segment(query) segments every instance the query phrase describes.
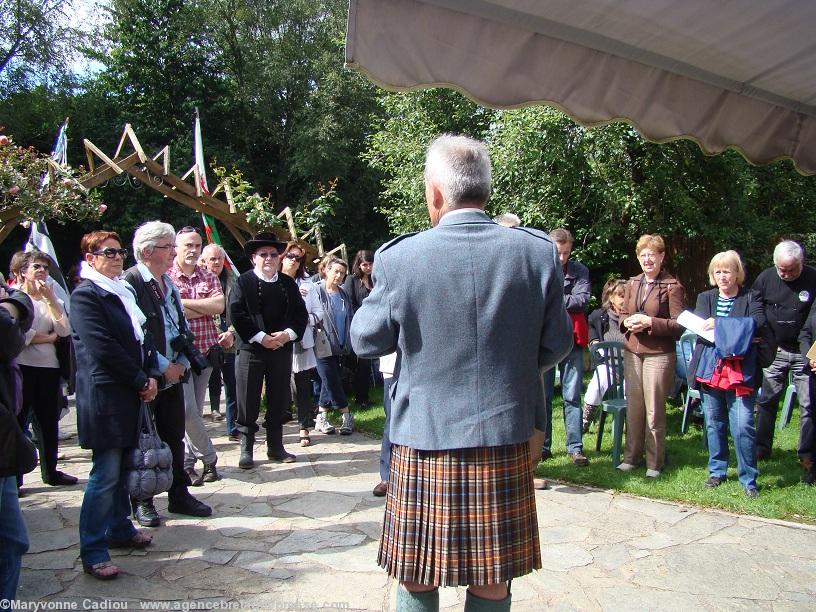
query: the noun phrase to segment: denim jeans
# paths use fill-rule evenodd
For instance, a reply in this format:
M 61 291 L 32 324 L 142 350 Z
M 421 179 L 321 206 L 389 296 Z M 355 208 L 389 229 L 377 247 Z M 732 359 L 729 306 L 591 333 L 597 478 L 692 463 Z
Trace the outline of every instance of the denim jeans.
M 15 476 L 0 477 L 0 600 L 11 600 L 15 599 L 21 568 L 22 555 L 28 551 L 29 545 L 26 528 L 19 505 L 17 487 L 17 480 Z
M 342 356 L 333 355 L 326 358 L 317 358 L 317 370 L 322 383 L 318 405 L 323 408 L 344 408 L 348 406 L 347 398 L 343 387 L 342 376 Z
M 385 415 L 384 425 L 381 445 L 380 464 L 380 471 L 381 481 L 389 481 L 389 469 L 391 453 L 391 445 L 389 432 L 390 428 L 391 400 L 390 393 L 391 385 L 394 379 L 391 375 L 390 377 L 383 376 L 383 404 Z
M 756 481 L 758 474 L 755 448 L 756 434 L 754 426 L 753 410 L 756 398 L 756 391 L 747 396 L 739 397 L 732 391 L 727 391 L 701 386 L 701 394 L 709 452 L 709 460 L 708 467 L 710 475 L 723 478 L 727 475 L 729 453 L 727 437 L 729 424 L 736 454 L 739 481 L 744 488 L 756 488 Z
M 757 400 L 757 431 L 756 444 L 757 452 L 767 456 L 771 455 L 779 402 L 788 385 L 788 372 L 792 372 L 793 379 L 800 408 L 800 433 L 798 449 L 799 459 L 816 460 L 816 424 L 814 424 L 811 396 L 814 380 L 809 368 L 806 357 L 799 353 L 790 352 L 780 348 L 772 364 L 763 370 L 763 381 L 760 394 Z
M 581 402 L 583 367 L 583 347 L 575 347 L 558 365 L 560 375 L 562 390 L 565 429 L 566 433 L 566 447 L 568 453 L 582 452 L 583 447 L 582 442 L 582 417 Z M 546 422 L 545 437 L 543 450 L 551 450 L 552 438 L 552 403 L 554 394 L 555 372 L 554 368 L 544 374 L 544 383 Z
M 92 565 L 110 560 L 108 542 L 124 542 L 133 537 L 137 531 L 129 518 L 131 510 L 130 501 L 122 479 L 122 458 L 124 449 L 115 448 L 102 450 L 92 450 L 92 465 L 81 506 L 79 530 L 80 538 L 80 554 L 83 564 Z

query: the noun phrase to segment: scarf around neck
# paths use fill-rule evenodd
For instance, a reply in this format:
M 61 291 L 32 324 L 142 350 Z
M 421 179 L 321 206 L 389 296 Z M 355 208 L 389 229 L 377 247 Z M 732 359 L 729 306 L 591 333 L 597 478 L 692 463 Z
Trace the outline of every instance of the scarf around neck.
M 89 280 L 102 289 L 116 295 L 120 300 L 130 319 L 133 329 L 135 338 L 142 344 L 144 340 L 144 332 L 142 326 L 147 320 L 137 303 L 133 291 L 128 283 L 118 278 L 112 279 L 103 275 L 91 267 L 87 262 L 83 261 L 81 265 L 80 274 L 81 278 Z

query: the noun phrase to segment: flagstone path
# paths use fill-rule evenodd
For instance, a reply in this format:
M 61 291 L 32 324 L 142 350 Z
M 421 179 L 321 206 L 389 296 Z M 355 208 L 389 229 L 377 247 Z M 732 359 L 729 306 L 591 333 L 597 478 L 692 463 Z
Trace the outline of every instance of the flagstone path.
M 397 587 L 375 563 L 384 502 L 370 493 L 377 477 L 379 442 L 356 433 L 349 437 L 314 435 L 311 448 L 298 448 L 296 426 L 289 424 L 285 431 L 288 448 L 299 455 L 296 464 L 282 465 L 266 462 L 264 449 L 256 446 L 257 467 L 249 471 L 237 469 L 237 444 L 226 439 L 223 423 L 207 423 L 219 454 L 220 481 L 190 490 L 215 509 L 212 518 L 191 519 L 167 513 L 166 495 L 155 501 L 164 523 L 151 531 L 155 543 L 145 551 L 112 551 L 123 572 L 116 581 L 100 582 L 80 572 L 78 522 L 83 487 L 90 467 L 90 453 L 77 447 L 76 436 L 61 443 L 64 470 L 81 478 L 78 486 L 63 488 L 43 486 L 37 474 L 28 474 L 21 503 L 31 539 L 31 551 L 24 557 L 19 599 L 86 609 L 244 609 L 301 610 L 308 609 L 393 610 Z M 513 610 L 766 610 L 774 612 L 816 610 L 816 527 L 741 516 L 637 498 L 588 488 L 555 485 L 552 490 L 536 492 L 544 569 L 513 582 Z M 439 606 L 445 610 L 462 610 L 465 589 L 442 589 Z M 74 411 L 60 423 L 65 430 L 75 432 Z

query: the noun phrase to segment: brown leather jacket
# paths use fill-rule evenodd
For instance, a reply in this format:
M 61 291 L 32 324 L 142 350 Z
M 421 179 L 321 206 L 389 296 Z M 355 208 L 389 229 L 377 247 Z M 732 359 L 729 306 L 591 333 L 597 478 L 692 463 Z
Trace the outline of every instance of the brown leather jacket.
M 676 318 L 686 307 L 685 289 L 678 280 L 665 271 L 661 271 L 652 287 L 647 283 L 644 274 L 632 277 L 626 282 L 623 308 L 621 312 L 621 330 L 625 335 L 625 349 L 637 354 L 650 354 L 671 353 L 675 352 L 675 342 L 685 329 L 677 323 Z M 652 318 L 652 327 L 648 330 L 637 333 L 629 332 L 623 325 L 623 321 L 630 315 L 640 312 Z

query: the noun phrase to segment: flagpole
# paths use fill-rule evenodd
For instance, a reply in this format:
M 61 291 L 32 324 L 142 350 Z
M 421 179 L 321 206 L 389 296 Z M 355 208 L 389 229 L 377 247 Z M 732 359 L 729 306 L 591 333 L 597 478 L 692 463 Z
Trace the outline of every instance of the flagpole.
M 201 133 L 200 118 L 198 107 L 196 105 L 195 110 L 194 135 L 194 162 L 197 169 L 197 181 L 196 190 L 209 195 L 209 189 L 207 183 L 203 152 L 203 145 Z M 222 246 L 220 237 L 213 218 L 203 212 L 201 214 L 205 232 L 209 243 L 213 243 Z M 235 279 L 239 276 L 238 269 L 225 250 L 225 264 Z

